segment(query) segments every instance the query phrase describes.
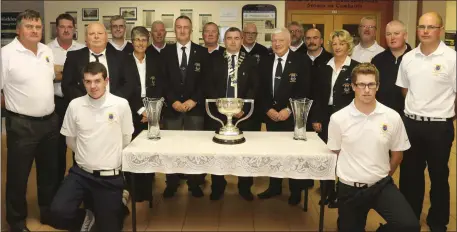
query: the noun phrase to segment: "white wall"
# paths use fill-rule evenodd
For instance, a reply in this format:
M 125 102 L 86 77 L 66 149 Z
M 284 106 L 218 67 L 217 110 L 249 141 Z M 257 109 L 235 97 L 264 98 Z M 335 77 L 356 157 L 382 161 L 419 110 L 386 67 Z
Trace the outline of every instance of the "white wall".
M 82 8 L 99 8 L 99 23 L 103 20 L 102 16 L 106 16 L 119 15 L 119 7 L 137 7 L 137 20 L 134 21 L 136 26 L 142 26 L 143 22 L 142 14 L 144 10 L 155 10 L 155 20 L 161 20 L 161 14 L 173 14 L 176 19 L 180 14 L 180 9 L 193 9 L 193 18 L 192 18 L 194 30 L 192 34 L 192 40 L 197 44 L 202 35 L 199 31 L 199 14 L 212 14 L 212 21 L 220 25 L 220 12 L 222 8 L 236 8 L 238 13 L 237 21 L 228 25 L 223 24 L 219 26 L 236 26 L 241 28 L 241 10 L 244 5 L 249 4 L 271 4 L 276 6 L 277 10 L 277 25 L 281 26 L 285 26 L 285 1 L 198 1 L 44 1 L 45 17 L 45 26 L 49 28 L 49 23 L 55 20 L 58 15 L 66 11 L 78 11 L 78 41 L 84 43 L 84 25 L 90 23 L 90 21 L 82 21 L 81 15 L 82 13 Z M 50 31 L 46 29 L 45 36 L 46 42 L 49 42 L 50 35 Z M 175 33 L 168 32 L 167 37 L 171 36 Z
M 415 47 L 416 41 L 416 31 L 417 9 L 417 2 L 415 1 L 395 1 L 394 4 L 394 13 L 393 18 L 402 21 L 406 26 L 406 27 L 408 34 L 408 39 L 407 41 L 410 46 Z

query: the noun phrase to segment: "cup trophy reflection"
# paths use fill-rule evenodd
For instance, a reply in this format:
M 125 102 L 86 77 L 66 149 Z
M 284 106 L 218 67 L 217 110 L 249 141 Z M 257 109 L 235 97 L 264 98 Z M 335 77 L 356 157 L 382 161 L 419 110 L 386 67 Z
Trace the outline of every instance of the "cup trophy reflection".
M 246 140 L 243 134 L 237 127 L 239 123 L 247 119 L 252 115 L 254 108 L 254 100 L 250 99 L 232 98 L 220 98 L 216 99 L 206 99 L 206 110 L 209 116 L 213 119 L 221 123 L 222 127 L 216 131 L 213 141 L 220 144 L 240 144 L 245 142 Z M 237 114 L 241 112 L 245 103 L 251 103 L 250 111 L 246 116 L 238 120 L 235 125 L 232 122 L 232 117 Z M 209 107 L 209 103 L 215 103 L 219 113 L 224 114 L 227 118 L 227 122 L 225 126 L 223 121 L 213 115 L 210 111 Z
M 294 139 L 297 140 L 302 140 L 306 141 L 307 140 L 306 133 L 306 128 L 307 120 L 310 109 L 313 102 L 313 100 L 305 98 L 295 99 L 290 98 L 290 103 L 293 114 L 294 120 Z

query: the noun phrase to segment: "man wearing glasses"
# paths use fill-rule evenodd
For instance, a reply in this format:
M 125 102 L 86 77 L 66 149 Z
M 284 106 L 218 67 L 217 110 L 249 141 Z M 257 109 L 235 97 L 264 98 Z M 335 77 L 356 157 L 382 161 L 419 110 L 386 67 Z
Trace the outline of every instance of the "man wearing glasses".
M 111 17 L 110 23 L 112 38 L 113 39 L 109 40 L 109 45 L 111 45 L 116 49 L 120 51 L 127 52 L 125 53 L 129 54 L 133 53 L 134 48 L 133 47 L 132 43 L 131 43 L 124 39 L 126 30 L 125 20 L 122 16 L 118 15 Z
M 384 51 L 384 48 L 377 44 L 376 39 L 376 19 L 371 17 L 363 17 L 360 23 L 358 32 L 360 37 L 360 43 L 354 47 L 353 53 L 351 58 L 361 63 L 366 62 L 370 62 L 373 57 L 378 54 Z
M 302 25 L 295 21 L 293 21 L 288 25 L 288 29 L 291 35 L 291 42 L 290 49 L 295 52 L 299 52 L 303 54 L 307 53 L 307 48 L 304 43 L 304 30 Z
M 425 167 L 428 167 L 431 185 L 430 194 L 430 207 L 427 217 L 427 223 L 432 231 L 446 231 L 446 227 L 449 221 L 450 209 L 450 189 L 448 181 L 449 173 L 448 163 L 451 149 L 454 138 L 454 132 L 453 121 L 455 117 L 456 83 L 456 52 L 447 46 L 440 40 L 440 36 L 444 29 L 443 22 L 441 16 L 435 12 L 429 12 L 420 17 L 417 32 L 420 41 L 420 45 L 405 55 L 400 65 L 396 84 L 403 89 L 403 93 L 406 97 L 405 102 L 404 121 L 407 132 L 410 137 L 411 149 L 405 153 L 404 159 L 401 165 L 400 178 L 400 189 L 412 207 L 417 217 L 420 217 L 423 205 L 425 186 L 424 173 Z
M 419 222 L 410 206 L 393 182 L 392 176 L 402 160 L 403 152 L 411 147 L 400 115 L 395 111 L 376 101 L 375 96 L 379 86 L 379 72 L 373 64 L 361 63 L 354 68 L 351 75 L 351 87 L 355 93 L 355 97 L 352 103 L 332 115 L 330 120 L 327 147 L 338 155 L 336 174 L 339 178 L 337 191 L 338 217 L 338 231 L 345 232 L 365 231 L 366 219 L 370 209 L 376 210 L 388 224 L 381 225 L 377 231 L 391 231 L 416 232 L 420 230 Z M 389 149 L 393 156 L 389 159 Z
M 243 39 L 242 46 L 240 52 L 244 52 L 250 56 L 252 56 L 256 57 L 257 61 L 258 64 L 262 56 L 267 56 L 269 53 L 268 49 L 264 46 L 256 42 L 257 36 L 258 34 L 256 25 L 252 23 L 249 23 L 244 26 L 243 31 Z

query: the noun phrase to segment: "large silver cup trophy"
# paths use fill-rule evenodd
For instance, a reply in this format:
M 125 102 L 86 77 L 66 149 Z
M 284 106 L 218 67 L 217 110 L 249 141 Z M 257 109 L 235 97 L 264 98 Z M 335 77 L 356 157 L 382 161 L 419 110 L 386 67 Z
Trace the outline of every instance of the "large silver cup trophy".
M 162 107 L 164 103 L 164 99 L 162 98 L 147 98 L 147 97 L 143 99 L 143 103 L 146 111 L 148 122 L 148 127 L 147 138 L 150 139 L 155 140 L 159 140 L 160 138 L 160 118 Z
M 218 99 L 206 99 L 206 110 L 209 116 L 213 119 L 221 123 L 222 127 L 216 132 L 214 138 L 213 136 L 213 141 L 220 144 L 240 144 L 246 141 L 242 131 L 237 128 L 237 125 L 251 116 L 253 112 L 254 108 L 254 100 L 250 99 L 232 98 L 220 98 Z M 237 114 L 241 112 L 245 103 L 250 103 L 251 107 L 249 113 L 244 117 L 238 120 L 235 125 L 232 122 L 232 117 Z M 227 123 L 225 125 L 223 121 L 216 117 L 210 112 L 209 105 L 211 102 L 215 103 L 218 110 L 220 114 L 226 115 L 227 119 Z
M 307 140 L 306 133 L 306 127 L 308 115 L 312 104 L 313 100 L 305 98 L 295 99 L 290 98 L 290 104 L 292 109 L 294 120 L 294 137 L 292 137 L 296 140 L 302 140 L 306 141 Z

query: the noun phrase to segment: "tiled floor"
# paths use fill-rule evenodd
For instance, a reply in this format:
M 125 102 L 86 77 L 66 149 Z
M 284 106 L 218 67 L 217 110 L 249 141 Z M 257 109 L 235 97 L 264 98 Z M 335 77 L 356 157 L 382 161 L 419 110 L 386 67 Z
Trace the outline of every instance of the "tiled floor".
M 147 203 L 137 203 L 137 225 L 138 231 L 314 231 L 318 231 L 319 211 L 318 202 L 320 198 L 317 187 L 311 190 L 309 196 L 309 207 L 308 212 L 304 212 L 300 206 L 292 207 L 287 204 L 288 190 L 287 184 L 284 185 L 283 196 L 268 200 L 262 200 L 256 199 L 252 202 L 246 202 L 237 195 L 237 179 L 232 176 L 227 177 L 228 184 L 225 196 L 222 200 L 215 202 L 209 200 L 210 188 L 210 182 L 208 177 L 204 190 L 206 197 L 199 199 L 193 198 L 188 194 L 186 184 L 182 183 L 179 189 L 179 193 L 172 199 L 163 199 L 161 195 L 165 186 L 163 174 L 158 174 L 156 178 L 153 208 L 149 209 Z M 39 223 L 39 214 L 36 195 L 36 179 L 35 168 L 30 173 L 27 197 L 29 214 L 27 222 L 29 228 L 33 231 L 57 231 L 52 228 Z M 448 231 L 456 231 L 456 152 L 455 141 L 449 164 L 450 168 L 451 200 L 451 213 Z M 2 230 L 6 230 L 7 226 L 5 218 L 5 181 L 6 165 L 5 134 L 3 131 L 2 138 L 1 166 L 2 170 L 2 197 L 1 214 Z M 324 231 L 336 231 L 337 210 L 333 209 L 326 209 Z M 366 231 L 375 231 L 382 219 L 376 212 L 371 211 L 368 217 Z M 258 193 L 264 190 L 268 184 L 268 178 L 256 178 L 252 193 Z M 429 206 L 428 193 L 427 191 L 424 203 L 424 211 L 421 218 L 422 230 L 428 231 L 425 220 Z M 131 231 L 131 219 L 129 216 L 125 222 L 124 231 Z M 394 178 L 398 184 L 398 170 Z M 430 185 L 427 178 L 427 189 Z M 69 152 L 66 156 L 71 157 Z

